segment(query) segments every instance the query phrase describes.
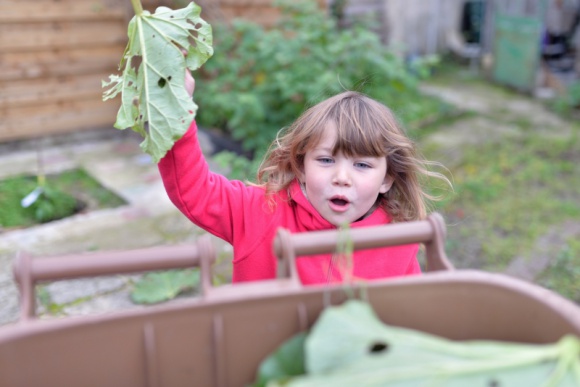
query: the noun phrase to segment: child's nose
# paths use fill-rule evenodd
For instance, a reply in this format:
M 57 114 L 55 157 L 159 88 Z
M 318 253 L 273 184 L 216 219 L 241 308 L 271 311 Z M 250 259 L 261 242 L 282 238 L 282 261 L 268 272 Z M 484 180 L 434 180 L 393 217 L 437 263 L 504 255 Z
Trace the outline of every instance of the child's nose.
M 345 166 L 337 165 L 334 175 L 333 180 L 333 184 L 339 186 L 350 186 L 352 182 L 351 183 L 351 178 L 348 170 Z

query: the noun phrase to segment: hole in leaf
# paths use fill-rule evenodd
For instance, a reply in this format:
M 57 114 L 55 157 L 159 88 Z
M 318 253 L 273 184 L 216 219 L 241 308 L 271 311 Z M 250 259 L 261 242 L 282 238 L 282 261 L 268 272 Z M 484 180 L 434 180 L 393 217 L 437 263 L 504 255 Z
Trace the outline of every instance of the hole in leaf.
M 167 79 L 167 81 L 171 81 L 172 77 L 173 76 L 168 76 Z
M 495 380 L 496 379 L 491 379 L 488 383 L 488 387 L 500 387 L 500 385 L 499 381 Z
M 374 342 L 369 348 L 369 352 L 374 354 L 383 352 L 387 350 L 388 350 L 388 344 L 383 342 Z
M 162 88 L 166 85 L 166 80 L 164 78 L 160 78 L 158 81 L 158 85 L 161 89 Z
M 197 31 L 192 32 L 194 33 L 189 34 L 187 41 L 191 47 L 197 47 L 197 41 L 200 37 L 198 36 Z
M 192 26 L 188 28 L 189 33 L 195 37 L 199 36 L 198 35 L 198 30 L 203 26 L 199 23 L 194 23 L 193 21 L 189 20 L 186 21 Z

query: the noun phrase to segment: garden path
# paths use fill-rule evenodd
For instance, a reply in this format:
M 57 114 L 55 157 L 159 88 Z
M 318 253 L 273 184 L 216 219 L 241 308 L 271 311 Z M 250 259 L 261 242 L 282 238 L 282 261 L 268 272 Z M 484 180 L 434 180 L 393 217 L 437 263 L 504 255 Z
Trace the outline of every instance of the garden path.
M 106 250 L 136 249 L 162 245 L 192 243 L 203 231 L 187 220 L 172 204 L 166 195 L 156 166 L 139 148 L 140 138 L 113 130 L 112 134 L 89 141 L 84 141 L 94 133 L 89 133 L 72 142 L 44 147 L 43 155 L 45 173 L 54 173 L 75 167 L 83 167 L 103 185 L 123 198 L 128 203 L 120 207 L 78 214 L 68 218 L 25 229 L 0 230 L 0 325 L 16 321 L 19 313 L 18 294 L 12 275 L 12 265 L 18 251 L 25 251 L 33 256 L 48 256 Z M 53 304 L 60 308 L 63 314 L 74 315 L 125 308 L 134 307 L 129 297 L 129 291 L 133 276 L 111 276 L 94 279 L 83 279 L 56 282 L 47 286 L 46 290 Z M 36 174 L 36 150 L 24 149 L 15 152 L 0 148 L 0 178 L 21 174 Z M 230 246 L 215 237 L 214 242 L 219 255 L 231 255 Z M 201 134 L 202 147 L 210 153 L 212 145 L 206 137 Z
M 462 160 L 464 149 L 476 147 L 484 143 L 495 143 L 516 138 L 532 131 L 541 136 L 553 138 L 568 139 L 577 134 L 577 127 L 550 111 L 542 101 L 508 91 L 502 88 L 483 83 L 462 82 L 459 76 L 455 81 L 441 83 L 427 83 L 421 86 L 423 92 L 437 97 L 464 111 L 477 113 L 455 121 L 430 135 L 421 142 L 422 147 L 432 142 L 438 149 L 437 154 L 442 155 L 440 162 L 450 168 Z M 555 254 L 571 238 L 580 238 L 580 219 L 564 221 L 552 227 L 537 239 L 530 254 L 517 256 L 506 266 L 505 274 L 533 282 L 550 265 Z M 483 263 L 469 257 L 475 257 L 483 242 L 476 235 L 469 237 L 462 236 L 461 240 L 463 257 L 460 267 L 477 268 Z M 469 226 L 470 219 L 463 219 L 464 225 L 469 228 L 475 228 Z M 455 226 L 448 224 L 448 231 L 454 232 L 449 228 Z

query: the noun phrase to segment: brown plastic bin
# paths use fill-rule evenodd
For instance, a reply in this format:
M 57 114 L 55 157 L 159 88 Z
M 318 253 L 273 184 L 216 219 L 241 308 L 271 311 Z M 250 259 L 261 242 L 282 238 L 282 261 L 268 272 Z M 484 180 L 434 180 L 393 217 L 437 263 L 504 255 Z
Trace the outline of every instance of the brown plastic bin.
M 290 276 L 274 280 L 212 287 L 209 278 L 214 252 L 208 238 L 201 238 L 195 246 L 170 247 L 127 252 L 93 253 L 88 255 L 35 259 L 21 257 L 14 271 L 22 291 L 23 313 L 20 323 L 0 329 L 0 386 L 108 386 L 243 386 L 253 382 L 259 362 L 289 337 L 310 327 L 325 306 L 342 302 L 346 297 L 342 285 L 301 287 L 294 268 L 294 257 L 334 250 L 339 233 L 330 231 L 291 235 L 281 230 L 275 242 L 275 249 L 281 259 L 281 273 L 288 272 Z M 452 270 L 443 250 L 445 228 L 440 216 L 435 215 L 424 221 L 353 230 L 351 234 L 356 249 L 415 242 L 425 244 L 428 269 L 438 270 L 419 275 L 353 285 L 355 295 L 363 293 L 385 323 L 416 329 L 454 339 L 488 339 L 534 343 L 554 342 L 567 333 L 580 335 L 580 309 L 574 304 L 546 289 L 501 275 L 474 271 Z M 201 264 L 203 296 L 178 302 L 102 315 L 43 320 L 34 319 L 33 290 L 37 281 L 176 267 L 195 266 Z

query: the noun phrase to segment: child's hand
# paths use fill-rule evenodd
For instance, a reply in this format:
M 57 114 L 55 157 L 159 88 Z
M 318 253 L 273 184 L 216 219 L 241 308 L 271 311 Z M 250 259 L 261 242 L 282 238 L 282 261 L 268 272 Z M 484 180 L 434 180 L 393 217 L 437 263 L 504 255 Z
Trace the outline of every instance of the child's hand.
M 185 88 L 190 97 L 192 98 L 195 87 L 195 80 L 192 75 L 190 71 L 186 67 L 185 74 Z M 188 52 L 182 49 L 181 51 L 184 56 L 186 56 Z
M 195 80 L 192 75 L 190 71 L 186 67 L 185 74 L 185 86 L 186 90 L 190 97 L 192 98 L 195 87 Z

